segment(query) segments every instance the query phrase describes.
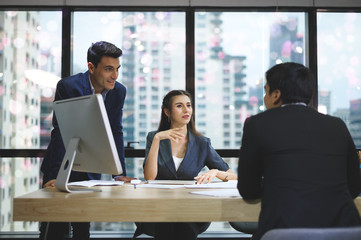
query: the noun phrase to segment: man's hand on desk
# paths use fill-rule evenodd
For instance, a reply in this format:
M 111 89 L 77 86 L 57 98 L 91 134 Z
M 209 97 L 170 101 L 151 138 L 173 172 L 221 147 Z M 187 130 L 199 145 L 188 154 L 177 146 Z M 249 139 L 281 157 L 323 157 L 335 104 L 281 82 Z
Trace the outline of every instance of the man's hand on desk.
M 55 183 L 56 179 L 53 179 L 47 182 L 43 185 L 44 188 L 49 187 L 55 187 Z
M 114 178 L 115 181 L 119 181 L 130 182 L 131 180 L 135 180 L 136 178 L 129 177 L 125 176 L 119 176 Z

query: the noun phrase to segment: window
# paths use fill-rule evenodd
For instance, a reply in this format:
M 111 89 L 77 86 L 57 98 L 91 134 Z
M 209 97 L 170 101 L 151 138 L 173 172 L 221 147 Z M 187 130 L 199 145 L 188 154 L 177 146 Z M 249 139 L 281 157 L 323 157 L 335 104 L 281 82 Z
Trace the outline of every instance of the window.
M 234 122 L 228 123 L 229 119 L 239 118 L 242 122 L 248 117 L 264 110 L 263 101 L 264 72 L 277 63 L 291 61 L 305 64 L 305 52 L 307 47 L 305 43 L 305 13 L 299 12 L 267 12 L 263 13 L 239 12 L 196 12 L 195 19 L 196 32 L 195 37 L 195 51 L 196 79 L 204 79 L 195 83 L 196 102 L 200 101 L 202 96 L 207 96 L 207 103 L 196 107 L 196 118 L 206 112 L 207 116 L 205 135 L 212 139 L 212 143 L 215 148 L 239 148 L 239 141 L 230 142 L 225 140 L 225 135 L 218 131 L 213 131 L 223 125 L 224 132 L 231 127 L 240 132 L 239 126 Z M 240 140 L 240 136 L 235 136 L 235 131 L 229 136 L 233 139 Z M 207 42 L 206 46 L 197 43 Z
M 73 40 L 72 63 L 72 74 L 87 71 L 86 56 L 87 50 L 93 42 L 104 40 L 113 43 L 123 50 L 123 55 L 120 59 L 121 66 L 118 81 L 127 88 L 127 94 L 123 111 L 123 127 L 128 132 L 124 136 L 125 143 L 132 141 L 140 142 L 134 146 L 140 148 L 145 148 L 145 133 L 156 129 L 160 120 L 161 106 L 163 97 L 170 89 L 185 89 L 185 12 L 118 12 L 114 11 L 108 12 L 89 12 L 75 11 L 73 15 Z M 143 178 L 142 167 L 143 158 L 140 163 L 135 163 L 135 159 L 126 159 L 127 175 Z M 102 227 L 100 223 L 93 223 L 92 229 L 103 229 L 115 224 L 119 230 L 123 228 L 134 231 L 134 223 L 104 223 Z M 84 27 L 85 23 L 92 26 L 92 31 Z M 145 116 L 152 116 L 151 120 Z
M 344 13 L 319 12 L 317 15 L 318 28 L 317 26 L 318 66 L 318 111 L 341 118 L 346 124 L 349 129 L 357 148 L 361 148 L 361 58 L 361 50 L 359 46 L 361 38 L 361 29 L 358 27 L 361 23 L 361 13 L 350 12 Z
M 170 88 L 167 87 L 163 88 L 165 82 L 170 85 L 172 89 L 185 89 L 185 12 L 107 12 L 103 12 L 74 12 L 73 31 L 73 41 L 72 64 L 73 74 L 87 70 L 86 57 L 87 50 L 94 41 L 105 40 L 113 43 L 122 49 L 124 53 L 120 59 L 122 67 L 121 67 L 118 81 L 125 85 L 127 89 L 133 91 L 127 91 L 126 101 L 124 109 L 123 120 L 123 125 L 124 129 L 132 129 L 132 139 L 125 137 L 125 142 L 132 141 L 140 141 L 144 140 L 140 133 L 146 131 L 157 130 L 148 125 L 149 120 L 138 116 L 145 116 L 136 114 L 133 109 L 139 108 L 146 111 L 148 116 L 155 114 L 158 116 L 155 120 L 160 122 L 161 102 L 164 96 Z M 154 59 L 164 59 L 167 58 L 168 62 L 160 64 L 152 71 Z M 92 25 L 92 32 L 83 27 L 85 23 Z M 141 96 L 151 96 L 152 102 L 146 101 Z M 122 75 L 132 73 L 133 78 L 126 78 Z M 144 148 L 145 144 L 139 144 L 137 148 Z M 133 59 L 133 61 L 124 61 L 124 59 Z M 126 73 L 122 70 L 126 68 Z M 127 120 L 132 117 L 132 121 Z M 157 41 L 153 42 L 156 37 Z M 143 128 L 147 126 L 147 130 Z
M 357 146 L 361 149 L 361 107 L 360 62 L 361 52 L 358 46 L 361 36 L 361 14 L 344 9 L 336 13 L 328 12 L 319 12 L 315 14 L 317 18 L 317 50 L 308 48 L 309 37 L 307 33 L 306 24 L 309 13 L 307 8 L 297 8 L 296 11 L 280 9 L 276 12 L 268 8 L 258 11 L 230 8 L 224 12 L 210 8 L 204 11 L 192 6 L 195 12 L 194 34 L 195 60 L 194 76 L 186 76 L 186 49 L 186 14 L 190 13 L 181 8 L 176 11 L 140 11 L 122 11 L 122 7 L 108 11 L 85 6 L 82 11 L 71 10 L 71 26 L 68 33 L 71 39 L 62 39 L 62 12 L 57 9 L 53 11 L 0 11 L 0 148 L 29 149 L 46 148 L 50 137 L 52 114 L 52 104 L 56 82 L 61 76 L 62 42 L 71 42 L 71 56 L 68 62 L 72 74 L 87 71 L 86 53 L 89 46 L 95 41 L 104 40 L 114 43 L 122 49 L 125 54 L 120 59 L 122 65 L 118 81 L 128 88 L 123 115 L 125 142 L 136 141 L 135 148 L 145 148 L 146 133 L 158 127 L 163 96 L 170 90 L 187 88 L 194 91 L 197 130 L 210 138 L 215 149 L 239 149 L 241 142 L 243 123 L 247 117 L 264 111 L 263 100 L 264 72 L 276 63 L 291 61 L 307 64 L 306 53 L 317 53 L 319 111 L 341 117 L 348 126 Z M 38 231 L 38 223 L 11 223 L 12 197 L 36 190 L 42 184 L 39 176 L 40 158 L 1 158 L 0 193 L 1 231 Z M 128 175 L 142 179 L 143 158 L 126 159 Z M 116 229 L 134 231 L 134 223 L 94 223 L 91 230 Z M 227 223 L 212 223 L 211 231 L 232 231 Z M 226 159 L 233 172 L 237 171 L 238 160 L 234 157 Z M 29 74 L 34 73 L 51 73 L 51 80 Z M 92 31 L 83 26 L 90 26 Z
M 50 105 L 53 99 L 53 92 L 55 85 L 61 74 L 61 60 L 62 40 L 61 36 L 62 24 L 62 18 L 61 11 L 0 11 L 0 105 L 5 107 L 0 109 L 0 148 L 27 149 L 39 149 L 48 144 L 50 131 L 44 123 L 51 117 L 52 111 L 44 106 Z M 2 219 L 0 231 L 38 231 L 38 224 L 33 224 L 31 228 L 24 229 L 21 222 L 12 223 L 12 197 L 38 190 L 40 186 L 37 181 L 30 181 L 39 177 L 40 161 L 32 161 L 28 158 L 0 158 L 3 167 L 0 174 L 0 188 L 4 191 L 1 199 L 0 210 L 9 219 Z M 5 190 L 9 191 L 5 195 Z

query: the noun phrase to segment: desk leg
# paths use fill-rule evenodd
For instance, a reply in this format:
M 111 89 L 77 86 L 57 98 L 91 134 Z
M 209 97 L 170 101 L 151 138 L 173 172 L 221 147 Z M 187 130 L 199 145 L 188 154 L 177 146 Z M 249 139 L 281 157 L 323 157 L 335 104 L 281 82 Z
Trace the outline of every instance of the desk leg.
M 42 240 L 64 240 L 69 238 L 70 234 L 70 223 L 66 222 L 41 222 L 40 229 L 40 234 L 39 239 Z
M 44 237 L 44 240 L 47 240 L 48 231 L 49 227 L 49 222 L 47 222 L 46 225 Z

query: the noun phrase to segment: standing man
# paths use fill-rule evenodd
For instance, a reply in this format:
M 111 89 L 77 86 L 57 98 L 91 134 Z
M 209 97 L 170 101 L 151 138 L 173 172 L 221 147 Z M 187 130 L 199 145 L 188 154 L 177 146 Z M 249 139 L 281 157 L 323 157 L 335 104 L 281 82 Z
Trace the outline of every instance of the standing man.
M 309 69 L 300 64 L 294 63 L 284 63 L 275 66 L 266 72 L 266 80 L 264 100 L 267 110 L 249 118 L 245 121 L 238 170 L 238 189 L 243 199 L 262 199 L 258 230 L 252 239 L 259 240 L 266 231 L 277 228 L 316 228 L 354 226 L 361 226 L 360 216 L 353 200 L 360 192 L 360 168 L 358 156 L 353 141 L 345 124 L 341 119 L 322 114 L 307 106 L 311 99 L 315 90 L 315 81 Z
M 103 98 L 121 164 L 123 171 L 123 176 L 115 176 L 115 180 L 129 182 L 132 178 L 126 177 L 126 172 L 124 156 L 124 147 L 122 127 L 122 111 L 126 94 L 126 89 L 123 85 L 116 81 L 118 77 L 120 65 L 119 58 L 122 54 L 122 50 L 110 43 L 103 41 L 92 44 L 87 53 L 88 71 L 84 73 L 80 73 L 63 79 L 58 82 L 55 95 L 55 101 L 65 99 L 94 94 L 101 94 Z M 43 160 L 41 168 L 43 175 L 43 187 L 54 187 L 57 175 L 65 154 L 65 149 L 55 114 L 53 116 L 53 129 L 51 133 L 51 140 Z M 67 231 L 68 223 L 41 223 L 40 232 L 40 239 L 57 239 L 64 239 L 64 235 Z M 73 239 L 80 240 L 89 239 L 89 233 L 90 223 L 72 223 L 73 231 Z M 100 180 L 101 174 L 78 172 L 72 171 L 69 181 Z

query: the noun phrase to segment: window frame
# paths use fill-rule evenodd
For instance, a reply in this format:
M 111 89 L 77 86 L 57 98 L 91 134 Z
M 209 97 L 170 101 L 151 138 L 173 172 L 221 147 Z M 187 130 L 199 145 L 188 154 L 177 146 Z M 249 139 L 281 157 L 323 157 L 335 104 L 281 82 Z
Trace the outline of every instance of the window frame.
M 63 41 L 61 66 L 62 70 L 62 77 L 69 76 L 71 71 L 71 42 L 72 12 L 79 11 L 176 11 L 185 12 L 186 44 L 185 64 L 186 68 L 186 90 L 190 92 L 193 98 L 194 105 L 196 103 L 194 98 L 195 84 L 195 48 L 194 44 L 195 40 L 195 13 L 199 11 L 240 12 L 248 12 L 255 11 L 259 12 L 280 11 L 285 11 L 290 12 L 297 11 L 306 13 L 306 30 L 307 34 L 305 39 L 307 47 L 306 58 L 306 64 L 314 74 L 317 81 L 317 12 L 352 12 L 361 13 L 361 2 L 357 1 L 349 1 L 346 3 L 340 0 L 330 3 L 326 0 L 315 0 L 313 5 L 307 4 L 312 1 L 303 0 L 296 6 L 291 4 L 280 6 L 276 5 L 278 1 L 274 0 L 273 6 L 267 6 L 267 0 L 259 1 L 258 5 L 252 1 L 244 3 L 234 0 L 224 0 L 221 6 L 217 6 L 217 1 L 206 1 L 196 0 L 186 1 L 176 0 L 168 1 L 168 6 L 164 6 L 162 1 L 150 0 L 147 7 L 142 1 L 122 1 L 123 4 L 111 5 L 115 3 L 107 0 L 103 1 L 90 0 L 85 4 L 78 0 L 65 0 L 63 5 L 52 4 L 45 0 L 39 0 L 27 4 L 20 0 L 6 0 L 0 4 L 0 11 L 19 10 L 23 10 L 39 11 L 43 10 L 50 11 L 61 11 L 63 16 L 62 21 L 62 37 Z M 0 156 L 4 158 L 44 157 L 46 149 L 0 149 Z M 144 157 L 144 149 L 135 149 L 131 147 L 125 147 L 125 156 L 131 158 Z M 215 149 L 223 157 L 238 157 L 239 149 Z M 311 104 L 313 108 L 317 108 L 318 100 L 318 89 L 316 89 L 314 97 Z M 9 235 L 9 232 L 0 232 L 0 238 L 4 235 Z M 284 1 L 289 3 L 293 1 Z M 31 235 L 30 232 L 25 235 Z M 102 7 L 98 7 L 101 3 Z

